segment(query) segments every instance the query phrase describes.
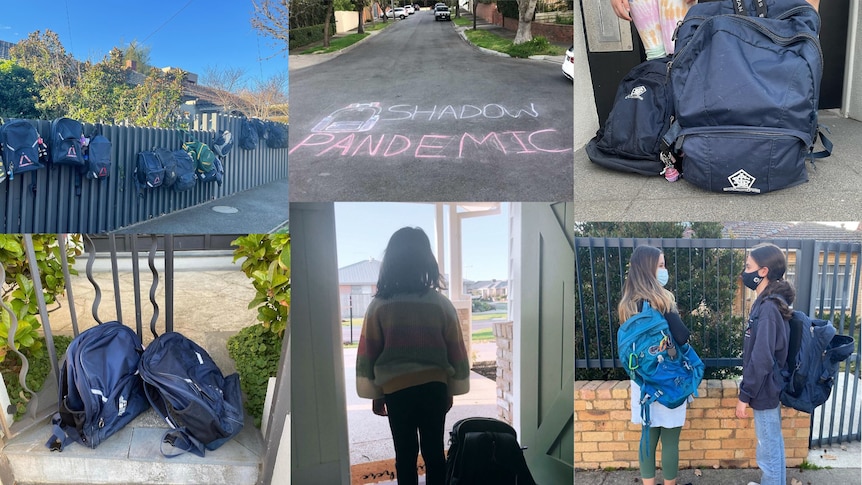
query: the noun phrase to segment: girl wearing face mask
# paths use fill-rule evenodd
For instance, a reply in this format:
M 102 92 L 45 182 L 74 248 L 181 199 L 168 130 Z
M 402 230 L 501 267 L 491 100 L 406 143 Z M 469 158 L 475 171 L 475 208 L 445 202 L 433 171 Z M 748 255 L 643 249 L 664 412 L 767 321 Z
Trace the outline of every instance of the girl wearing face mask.
M 641 311 L 645 300 L 664 315 L 675 343 L 682 346 L 689 341 L 690 333 L 678 314 L 673 294 L 664 288 L 669 278 L 663 254 L 660 249 L 649 246 L 639 246 L 633 251 L 618 310 L 620 321 L 624 321 Z M 662 443 L 662 473 L 665 485 L 675 485 L 679 467 L 679 438 L 681 429 L 685 422 L 687 403 L 672 410 L 655 401 L 650 405 L 651 425 L 649 432 L 649 453 L 640 453 L 640 471 L 644 485 L 654 485 L 656 472 L 655 453 L 659 439 Z M 631 380 L 631 397 L 632 423 L 642 424 L 639 397 L 641 393 L 640 387 Z M 644 456 L 651 457 L 645 461 Z
M 785 366 L 788 349 L 789 320 L 792 312 L 789 306 L 795 300 L 795 289 L 783 279 L 786 269 L 786 259 L 781 249 L 772 244 L 760 244 L 751 249 L 746 259 L 744 271 L 741 276 L 744 285 L 758 294 L 751 308 L 749 318 L 744 331 L 743 376 L 739 390 L 739 400 L 736 407 L 736 416 L 741 419 L 747 418 L 746 408 L 752 407 L 757 440 L 756 457 L 758 465 L 762 472 L 761 485 L 786 485 L 785 453 L 780 414 L 780 392 L 784 384 L 779 370 Z M 748 485 L 758 485 L 753 481 Z

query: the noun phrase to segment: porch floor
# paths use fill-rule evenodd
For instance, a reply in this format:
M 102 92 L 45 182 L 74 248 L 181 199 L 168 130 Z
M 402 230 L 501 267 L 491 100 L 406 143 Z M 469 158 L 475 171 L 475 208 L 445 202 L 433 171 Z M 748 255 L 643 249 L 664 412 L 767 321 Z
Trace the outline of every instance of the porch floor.
M 188 453 L 165 459 L 160 449 L 162 435 L 168 429 L 153 409 L 149 409 L 93 450 L 73 442 L 62 452 L 51 452 L 45 445 L 51 434 L 50 423 L 34 427 L 11 440 L 2 450 L 2 457 L 13 474 L 15 484 L 64 484 L 197 484 L 254 485 L 257 480 L 264 447 L 260 431 L 254 427 L 252 419 L 247 416 L 244 428 L 238 435 L 215 451 L 207 451 L 203 458 Z M 170 445 L 166 445 L 165 451 L 171 453 Z

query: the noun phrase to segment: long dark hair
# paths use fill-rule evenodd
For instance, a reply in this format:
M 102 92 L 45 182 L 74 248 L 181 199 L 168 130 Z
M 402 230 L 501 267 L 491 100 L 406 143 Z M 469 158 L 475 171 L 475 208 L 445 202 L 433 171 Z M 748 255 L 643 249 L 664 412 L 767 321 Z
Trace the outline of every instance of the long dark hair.
M 391 237 L 385 251 L 378 279 L 376 296 L 385 299 L 401 293 L 423 293 L 429 289 L 445 289 L 436 259 L 433 254 L 429 239 L 423 230 L 417 227 L 405 227 L 395 232 Z
M 764 297 L 775 295 L 780 297 L 780 299 L 776 299 L 780 312 L 785 319 L 789 319 L 792 315 L 792 311 L 789 306 L 795 301 L 795 290 L 791 284 L 783 279 L 786 272 L 787 265 L 785 256 L 781 249 L 776 245 L 769 243 L 762 243 L 757 245 L 750 250 L 749 254 L 752 259 L 758 266 L 767 268 L 768 272 L 766 276 L 768 282 L 766 286 L 758 297 Z
M 618 308 L 620 320 L 624 321 L 638 313 L 638 303 L 643 300 L 649 301 L 652 307 L 663 313 L 677 310 L 673 294 L 660 285 L 656 275 L 656 271 L 662 251 L 658 248 L 650 246 L 638 246 L 632 253 L 626 278 L 623 287 L 622 296 Z

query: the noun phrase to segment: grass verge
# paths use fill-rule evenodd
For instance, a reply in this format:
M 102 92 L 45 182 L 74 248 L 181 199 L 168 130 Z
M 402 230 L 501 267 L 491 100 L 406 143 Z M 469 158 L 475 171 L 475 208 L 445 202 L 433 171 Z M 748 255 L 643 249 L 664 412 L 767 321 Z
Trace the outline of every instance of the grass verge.
M 472 342 L 483 341 L 491 341 L 495 340 L 495 336 L 493 334 L 493 329 L 489 328 L 485 329 L 472 333 Z
M 457 26 L 472 26 L 473 22 L 472 18 L 460 17 L 453 17 L 452 20 Z
M 504 53 L 516 58 L 527 58 L 534 55 L 562 55 L 565 51 L 563 48 L 549 43 L 546 38 L 539 36 L 534 37 L 531 41 L 516 45 L 510 40 L 488 31 L 480 30 L 466 30 L 465 35 L 470 42 L 480 47 Z
M 300 53 L 302 54 L 315 54 L 336 52 L 358 42 L 371 34 L 365 33 L 361 34 L 355 33 L 342 37 L 338 37 L 330 39 L 330 46 L 328 47 L 319 46 L 310 48 Z

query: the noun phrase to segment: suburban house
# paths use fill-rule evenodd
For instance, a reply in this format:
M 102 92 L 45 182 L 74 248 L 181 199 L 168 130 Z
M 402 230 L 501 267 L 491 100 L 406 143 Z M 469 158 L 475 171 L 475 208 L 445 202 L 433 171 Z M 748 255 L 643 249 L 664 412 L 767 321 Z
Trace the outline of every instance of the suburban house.
M 474 299 L 491 300 L 496 300 L 505 299 L 508 294 L 508 280 L 501 280 L 493 279 L 491 280 L 486 280 L 469 283 L 465 281 L 465 289 L 467 293 L 471 294 Z
M 351 314 L 355 318 L 360 318 L 364 315 L 368 305 L 376 291 L 376 285 L 380 268 L 381 262 L 372 258 L 346 266 L 338 270 L 339 294 L 341 313 L 341 319 L 350 318 Z

